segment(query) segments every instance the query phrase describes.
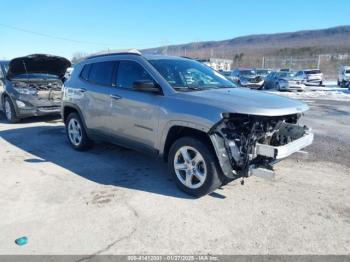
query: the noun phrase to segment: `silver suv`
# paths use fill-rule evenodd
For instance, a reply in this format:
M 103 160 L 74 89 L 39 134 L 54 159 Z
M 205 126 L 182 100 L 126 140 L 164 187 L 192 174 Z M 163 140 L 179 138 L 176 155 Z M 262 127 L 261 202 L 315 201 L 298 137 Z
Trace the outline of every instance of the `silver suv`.
M 219 73 L 196 61 L 186 58 L 163 56 L 144 56 L 138 53 L 122 53 L 94 56 L 76 65 L 71 77 L 65 84 L 63 91 L 62 114 L 66 129 L 68 139 L 72 147 L 77 150 L 86 150 L 91 146 L 93 140 L 109 141 L 127 147 L 152 153 L 163 158 L 168 163 L 169 169 L 180 188 L 187 193 L 196 196 L 205 195 L 234 179 L 248 176 L 253 174 L 266 177 L 274 174 L 272 167 L 274 163 L 312 143 L 313 135 L 307 127 L 298 125 L 297 122 L 302 113 L 308 109 L 306 105 L 297 101 L 265 93 L 239 88 Z

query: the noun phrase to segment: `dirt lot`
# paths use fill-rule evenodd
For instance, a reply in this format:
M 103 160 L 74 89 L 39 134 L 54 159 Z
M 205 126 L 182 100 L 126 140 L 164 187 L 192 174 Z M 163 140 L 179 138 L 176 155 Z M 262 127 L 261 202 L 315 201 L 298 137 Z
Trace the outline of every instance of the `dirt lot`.
M 254 177 L 247 178 L 244 186 L 236 181 L 203 198 L 194 199 L 180 192 L 168 174 L 165 164 L 158 160 L 133 151 L 106 144 L 97 144 L 92 151 L 82 153 L 73 151 L 67 143 L 62 123 L 52 118 L 29 119 L 19 124 L 12 125 L 5 122 L 3 115 L 0 116 L 0 254 L 208 254 L 350 254 L 350 102 L 308 99 L 311 109 L 302 121 L 312 127 L 316 134 L 314 144 L 305 150 L 310 153 L 299 153 L 275 166 L 279 177 L 273 182 Z M 28 236 L 29 242 L 24 246 L 17 246 L 13 241 L 20 236 Z

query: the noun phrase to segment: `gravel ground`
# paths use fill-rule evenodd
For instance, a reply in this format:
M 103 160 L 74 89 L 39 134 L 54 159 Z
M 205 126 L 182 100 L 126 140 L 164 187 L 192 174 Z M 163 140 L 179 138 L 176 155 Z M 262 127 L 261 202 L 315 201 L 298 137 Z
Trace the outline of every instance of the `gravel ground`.
M 62 122 L 52 118 L 29 119 L 19 124 L 7 124 L 1 114 L 0 119 L 0 254 L 67 254 L 84 255 L 107 254 L 325 254 L 350 254 L 350 106 L 348 102 L 309 99 L 311 109 L 302 120 L 315 131 L 315 143 L 305 150 L 309 153 L 298 153 L 276 165 L 277 178 L 273 181 L 252 177 L 246 179 L 244 187 L 235 181 L 211 194 L 199 199 L 189 197 L 178 190 L 168 173 L 165 164 L 158 160 L 137 152 L 106 144 L 98 144 L 89 152 L 77 152 L 72 150 L 67 143 Z M 17 246 L 13 240 L 25 235 L 30 239 L 26 246 Z

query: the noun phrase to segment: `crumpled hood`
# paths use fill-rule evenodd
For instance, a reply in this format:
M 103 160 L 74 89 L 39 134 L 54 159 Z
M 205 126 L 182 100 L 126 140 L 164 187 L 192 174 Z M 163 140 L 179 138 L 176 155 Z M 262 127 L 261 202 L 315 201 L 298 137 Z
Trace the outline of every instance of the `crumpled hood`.
M 17 75 L 24 74 L 31 74 L 35 73 L 56 75 L 61 78 L 63 77 L 65 73 L 67 68 L 71 66 L 71 62 L 65 58 L 57 56 L 48 55 L 42 54 L 35 54 L 27 56 L 16 58 L 10 61 L 7 76 L 10 79 Z
M 237 113 L 254 115 L 273 116 L 277 116 L 286 115 L 304 112 L 309 109 L 307 105 L 299 101 L 261 91 L 256 91 L 243 88 L 232 88 L 228 89 L 212 89 L 205 91 L 196 91 L 185 93 L 183 93 L 183 97 L 202 104 L 206 104 L 220 109 L 220 111 L 230 113 Z

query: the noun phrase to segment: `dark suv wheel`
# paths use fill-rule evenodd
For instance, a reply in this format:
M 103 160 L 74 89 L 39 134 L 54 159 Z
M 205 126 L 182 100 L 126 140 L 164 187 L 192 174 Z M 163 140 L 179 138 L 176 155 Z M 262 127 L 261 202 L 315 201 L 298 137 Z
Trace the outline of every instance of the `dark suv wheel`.
M 215 190 L 222 185 L 219 174 L 219 168 L 214 154 L 210 148 L 206 144 L 199 140 L 189 137 L 182 137 L 176 141 L 171 147 L 169 152 L 168 165 L 171 173 L 175 179 L 178 186 L 184 192 L 197 197 L 205 195 Z
M 70 113 L 67 119 L 65 124 L 66 126 L 66 132 L 71 146 L 75 149 L 81 151 L 89 149 L 92 145 L 92 141 L 87 136 L 85 128 L 80 117 L 77 113 L 73 112 L 74 113 Z
M 13 104 L 10 98 L 9 97 L 5 97 L 3 102 L 4 102 L 3 108 L 7 121 L 12 122 L 10 123 L 15 123 L 19 122 L 20 119 L 17 117 L 15 109 Z

